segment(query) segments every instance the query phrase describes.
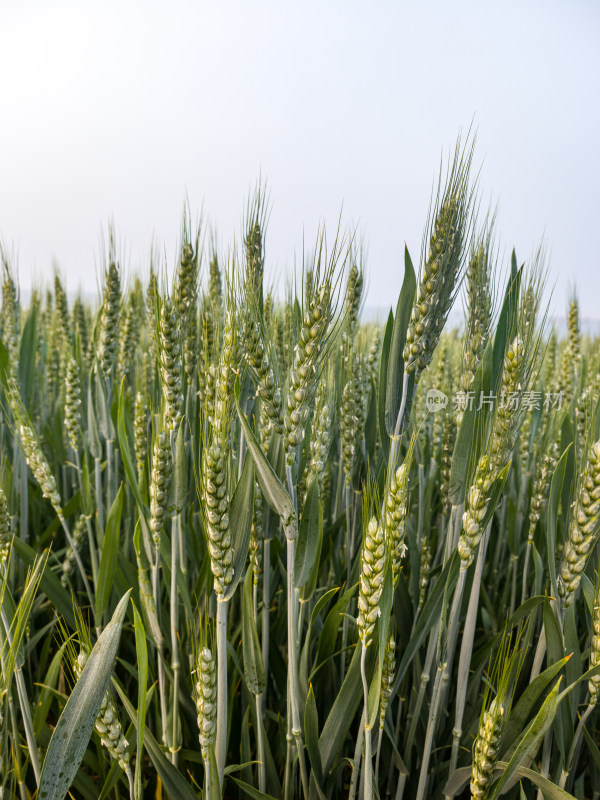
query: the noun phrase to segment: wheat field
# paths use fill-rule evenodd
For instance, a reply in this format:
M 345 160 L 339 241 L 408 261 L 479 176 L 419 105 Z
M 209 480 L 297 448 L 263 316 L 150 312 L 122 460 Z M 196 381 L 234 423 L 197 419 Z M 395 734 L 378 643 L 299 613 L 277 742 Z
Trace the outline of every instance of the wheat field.
M 388 799 L 600 799 L 600 751 L 595 708 L 600 689 L 600 584 L 597 576 L 600 530 L 600 352 L 598 340 L 581 335 L 576 294 L 567 301 L 567 336 L 558 336 L 547 317 L 548 268 L 543 247 L 523 262 L 505 255 L 493 211 L 482 213 L 473 142 L 459 143 L 442 169 L 424 224 L 422 252 L 389 254 L 404 276 L 398 301 L 382 324 L 362 321 L 366 281 L 375 281 L 353 231 L 320 232 L 282 295 L 264 279 L 269 197 L 260 185 L 248 200 L 241 243 L 220 253 L 205 223 L 184 212 L 173 279 L 159 257 L 139 276 L 120 268 L 115 233 L 108 230 L 99 307 L 72 295 L 58 272 L 22 306 L 16 264 L 4 248 L 0 357 L 0 798 L 125 798 Z M 448 321 L 463 305 L 463 323 L 451 328 Z

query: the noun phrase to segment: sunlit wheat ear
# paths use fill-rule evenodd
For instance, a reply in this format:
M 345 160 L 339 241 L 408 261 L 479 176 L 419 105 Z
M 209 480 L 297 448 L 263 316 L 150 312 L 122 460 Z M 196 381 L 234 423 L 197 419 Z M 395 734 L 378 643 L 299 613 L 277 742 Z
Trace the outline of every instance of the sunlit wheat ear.
M 264 335 L 259 321 L 249 321 L 245 329 L 245 349 L 244 354 L 256 378 L 258 395 L 262 401 L 262 407 L 269 419 L 271 425 L 278 434 L 283 432 L 282 400 L 281 391 L 276 382 L 274 371 L 269 359 L 264 342 Z
M 141 391 L 137 391 L 135 399 L 134 414 L 134 446 L 135 450 L 138 479 L 141 479 L 147 460 L 148 452 L 148 414 L 145 396 Z
M 82 355 L 87 352 L 89 341 L 89 332 L 90 328 L 86 314 L 86 308 L 78 294 L 73 303 L 73 309 L 71 313 L 71 325 L 75 339 L 80 341 Z
M 159 354 L 160 358 L 162 391 L 165 404 L 165 424 L 169 431 L 174 431 L 181 420 L 183 401 L 181 355 L 176 311 L 173 302 L 167 296 L 162 303 L 160 319 L 159 338 Z
M 178 270 L 175 292 L 175 303 L 179 327 L 181 333 L 184 368 L 189 380 L 193 376 L 197 361 L 197 308 L 199 261 L 198 250 L 199 230 L 196 239 L 196 250 L 188 238 L 187 229 L 187 223 L 184 227 L 184 241 Z
M 69 346 L 71 338 L 70 324 L 70 318 L 66 293 L 62 285 L 59 275 L 55 272 L 54 281 L 54 289 L 56 305 L 56 313 L 57 323 L 60 333 L 60 341 L 63 354 Z
M 357 425 L 357 419 L 355 405 L 354 381 L 351 377 L 343 388 L 339 418 L 340 422 L 340 445 L 345 481 L 347 486 L 351 486 L 352 472 L 357 441 L 356 433 Z
M 205 453 L 204 462 L 204 496 L 208 545 L 211 565 L 214 581 L 215 592 L 218 598 L 223 596 L 233 577 L 233 552 L 231 539 L 229 513 L 229 499 L 227 483 L 226 462 L 227 454 L 219 439 L 215 438 Z
M 107 377 L 111 375 L 115 362 L 119 338 L 119 327 L 121 296 L 120 274 L 119 269 L 115 262 L 111 261 L 105 275 L 102 305 L 100 319 L 100 328 L 98 344 L 98 356 L 103 373 Z
M 186 317 L 196 300 L 197 292 L 198 268 L 197 258 L 192 245 L 189 241 L 185 241 L 182 248 L 180 261 L 177 272 L 174 296 L 175 298 L 175 305 L 178 316 L 182 319 Z
M 169 490 L 172 466 L 171 446 L 167 432 L 161 431 L 156 434 L 153 449 L 153 455 L 149 489 L 150 497 L 150 526 L 154 541 L 155 547 L 159 547 L 167 513 Z
M 121 375 L 127 371 L 134 362 L 136 349 L 139 338 L 139 319 L 135 305 L 135 298 L 131 294 L 128 299 L 124 304 L 119 333 L 117 364 L 117 374 Z
M 260 305 L 261 303 L 264 270 L 262 237 L 261 224 L 257 218 L 253 223 L 248 231 L 246 238 L 246 292 L 252 304 Z
M 473 146 L 462 152 L 458 143 L 447 181 L 438 188 L 438 199 L 432 212 L 432 224 L 428 235 L 429 241 L 427 256 L 423 260 L 403 353 L 406 374 L 415 373 L 417 379 L 421 373 L 430 363 L 460 283 L 464 257 L 463 248 L 469 233 L 471 221 L 472 189 L 468 186 Z
M 559 380 L 557 366 L 557 353 L 558 347 L 556 333 L 553 331 L 550 336 L 544 355 L 542 369 L 542 373 L 544 384 L 549 390 L 553 391 L 557 389 L 559 384 Z
M 214 420 L 210 443 L 204 451 L 203 474 L 204 503 L 209 555 L 215 590 L 218 599 L 222 598 L 233 577 L 233 553 L 230 528 L 229 510 L 230 504 L 227 470 L 228 444 L 230 429 L 230 418 L 232 398 L 232 381 L 235 377 L 238 348 L 234 327 L 234 310 L 228 309 L 227 319 L 220 362 L 215 387 Z
M 157 276 L 153 264 L 150 265 L 150 271 L 146 293 L 146 321 L 149 349 L 152 362 L 154 362 L 157 350 L 157 316 L 159 292 Z
M 410 465 L 410 455 L 396 471 L 389 486 L 385 509 L 385 517 L 387 542 L 391 555 L 394 586 L 397 584 L 406 548 L 405 541 L 405 530 L 408 507 L 408 485 Z
M 444 513 L 448 514 L 451 506 L 450 495 L 451 488 L 450 483 L 452 461 L 457 432 L 457 421 L 452 414 L 447 414 L 442 434 L 440 469 L 441 483 L 440 488 L 443 504 Z
M 57 487 L 56 481 L 33 429 L 29 425 L 21 423 L 18 428 L 18 432 L 27 464 L 39 485 L 42 491 L 43 497 L 49 500 L 59 516 L 62 516 L 62 502 Z
M 471 796 L 475 800 L 484 800 L 488 797 L 498 756 L 498 751 L 501 735 L 503 731 L 505 716 L 505 708 L 500 698 L 495 697 L 483 714 L 473 749 L 473 757 L 472 774 L 470 786 Z
M 217 312 L 221 312 L 223 298 L 221 273 L 217 256 L 214 251 L 209 263 L 209 280 L 208 295 L 213 309 Z
M 568 534 L 558 571 L 558 588 L 560 596 L 565 607 L 571 603 L 582 577 L 589 554 L 596 543 L 600 532 L 600 440 L 589 447 L 587 462 L 579 481 L 576 499 L 571 512 Z
M 368 361 L 369 373 L 376 387 L 378 383 L 378 378 L 379 364 L 381 345 L 381 330 L 378 325 L 373 332 L 368 354 Z
M 213 362 L 215 344 L 214 325 L 214 311 L 211 303 L 205 297 L 201 303 L 199 325 L 199 335 L 197 364 L 198 376 L 198 392 L 202 405 L 210 418 L 214 410 L 214 378 L 210 373 L 215 371 Z
M 0 486 L 0 576 L 8 558 L 10 550 L 11 534 L 11 529 L 9 512 L 7 500 L 4 489 Z
M 79 366 L 74 358 L 70 356 L 67 363 L 67 368 L 65 382 L 64 424 L 68 443 L 74 451 L 78 450 L 81 436 L 80 429 L 81 422 L 80 418 L 81 414 L 81 387 L 79 371 Z
M 498 762 L 500 741 L 511 709 L 513 693 L 523 665 L 523 651 L 519 645 L 525 629 L 520 625 L 512 639 L 509 631 L 505 627 L 484 694 L 478 731 L 473 746 L 472 766 L 470 787 L 472 800 L 487 800 L 493 783 L 495 770 Z M 490 701 L 492 684 L 496 686 L 495 696 Z
M 304 316 L 298 342 L 295 349 L 294 362 L 290 372 L 284 420 L 284 429 L 286 456 L 286 463 L 291 466 L 296 461 L 296 448 L 302 443 L 304 436 L 304 428 L 309 402 L 314 388 L 318 364 L 325 345 L 325 339 L 332 312 L 331 305 L 331 284 L 327 280 L 313 295 Z
M 210 748 L 214 747 L 216 735 L 217 692 L 216 681 L 216 665 L 214 655 L 208 647 L 203 647 L 198 656 L 196 666 L 196 680 L 194 686 L 194 696 L 196 707 L 200 746 L 203 759 L 208 759 Z
M 68 543 L 62 566 L 61 582 L 64 587 L 68 586 L 69 580 L 75 570 L 76 560 L 74 549 Z M 75 546 L 75 550 L 80 553 L 85 541 L 85 537 L 87 532 L 87 523 L 85 515 L 80 514 L 77 519 L 73 532 L 72 539 Z
M 356 423 L 356 434 L 357 448 L 359 452 L 363 445 L 368 403 L 370 392 L 370 387 L 366 357 L 355 353 L 354 366 L 352 374 L 354 389 L 354 404 Z
M 479 236 L 472 247 L 465 276 L 466 288 L 467 312 L 459 387 L 464 392 L 469 392 L 489 338 L 492 319 L 492 293 L 493 289 L 492 274 L 495 256 L 493 252 L 492 236 L 493 218 Z M 459 413 L 458 422 L 459 426 L 462 419 L 462 413 Z
M 18 384 L 19 343 L 21 330 L 20 315 L 20 306 L 16 288 L 4 249 L 0 247 L 0 256 L 2 260 L 4 271 L 4 278 L 2 290 L 2 337 L 8 353 L 9 363 L 8 369 L 11 380 Z
M 458 551 L 463 564 L 467 567 L 472 561 L 474 552 L 483 534 L 483 524 L 490 498 L 491 489 L 500 472 L 510 459 L 518 431 L 517 416 L 505 400 L 498 405 L 493 421 L 488 452 L 478 460 L 473 483 L 467 493 L 467 507 L 463 515 L 463 524 L 458 546 Z M 507 348 L 502 376 L 502 395 L 508 398 L 521 391 L 521 379 L 525 373 L 526 357 L 523 340 L 517 336 Z
M 386 553 L 384 532 L 376 517 L 372 517 L 368 523 L 365 534 L 361 555 L 361 561 L 359 583 L 358 615 L 357 620 L 360 640 L 365 648 L 371 644 L 371 638 L 380 610 L 379 603 L 383 589 Z
M 353 338 L 358 330 L 360 311 L 363 298 L 364 281 L 364 277 L 363 273 L 355 263 L 350 270 L 346 289 L 345 306 L 346 321 L 349 337 Z
M 253 572 L 253 585 L 258 586 L 262 569 L 263 541 L 264 532 L 263 527 L 263 499 L 260 491 L 260 487 L 257 483 L 255 486 L 255 493 L 249 550 L 249 558 Z
M 426 534 L 421 541 L 421 545 L 419 567 L 419 596 L 418 607 L 422 608 L 426 600 L 429 587 L 432 565 L 432 554 L 429 542 L 429 538 Z
M 444 336 L 442 337 L 437 351 L 438 355 L 437 362 L 431 372 L 431 386 L 438 391 L 442 391 L 447 395 L 451 394 L 449 386 L 450 380 L 450 367 L 448 361 L 448 343 Z M 441 447 L 444 427 L 446 422 L 447 410 L 445 409 L 433 415 L 431 430 L 431 440 L 430 447 L 432 459 L 437 461 L 441 453 Z
M 579 304 L 577 298 L 574 296 L 570 303 L 567 320 L 568 326 L 568 344 L 572 365 L 573 372 L 577 374 L 581 360 L 581 338 L 579 318 Z
M 322 375 L 316 394 L 310 445 L 310 456 L 305 483 L 307 489 L 313 479 L 317 480 L 321 493 L 322 490 L 325 468 L 332 439 L 332 401 L 328 393 L 328 387 L 326 376 Z
M 115 703 L 109 691 L 107 691 L 103 698 L 101 707 L 94 726 L 96 731 L 100 737 L 101 742 L 111 756 L 125 773 L 130 773 L 130 759 L 129 744 L 124 735 L 123 729 Z M 82 648 L 73 666 L 76 677 L 79 678 L 87 662 L 90 653 Z
M 560 456 L 560 448 L 557 441 L 550 442 L 545 452 L 540 452 L 537 463 L 530 504 L 529 519 L 529 530 L 528 537 L 530 541 L 533 541 L 537 524 L 544 514 L 547 502 L 551 481 Z

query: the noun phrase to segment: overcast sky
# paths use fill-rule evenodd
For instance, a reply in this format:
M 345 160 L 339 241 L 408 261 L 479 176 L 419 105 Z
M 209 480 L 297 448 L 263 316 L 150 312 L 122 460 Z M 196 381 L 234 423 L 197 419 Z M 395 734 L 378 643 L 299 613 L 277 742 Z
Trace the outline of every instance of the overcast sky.
M 600 317 L 600 262 L 597 232 L 600 224 L 600 4 L 591 1 L 545 2 L 369 2 L 201 1 L 4 2 L 0 15 L 0 236 L 17 254 L 21 286 L 49 279 L 56 258 L 70 289 L 96 290 L 101 233 L 113 216 L 127 269 L 147 268 L 151 240 L 160 244 L 173 264 L 185 192 L 194 215 L 202 208 L 217 227 L 222 245 L 239 235 L 246 198 L 260 173 L 269 183 L 272 209 L 267 235 L 267 269 L 271 276 L 290 269 L 305 237 L 311 240 L 322 217 L 334 228 L 343 204 L 343 221 L 358 228 L 368 247 L 369 305 L 386 306 L 395 300 L 401 284 L 404 241 L 417 261 L 432 183 L 442 154 L 474 117 L 478 135 L 476 155 L 484 201 L 500 202 L 498 228 L 506 260 L 514 244 L 520 261 L 528 258 L 543 237 L 550 251 L 555 313 L 563 313 L 570 285 L 577 282 L 583 316 Z

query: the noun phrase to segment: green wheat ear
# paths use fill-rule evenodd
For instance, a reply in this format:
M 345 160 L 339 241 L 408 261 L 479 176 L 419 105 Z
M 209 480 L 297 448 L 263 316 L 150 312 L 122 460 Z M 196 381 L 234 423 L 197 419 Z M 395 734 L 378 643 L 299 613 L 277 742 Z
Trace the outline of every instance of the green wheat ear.
M 473 191 L 469 184 L 473 142 L 462 149 L 459 141 L 456 147 L 452 164 L 444 185 L 440 179 L 436 201 L 432 211 L 427 256 L 423 260 L 403 353 L 406 374 L 415 373 L 416 380 L 430 363 L 458 289 L 464 268 L 464 247 L 470 233 L 473 199 Z
M 522 624 L 517 630 L 512 642 L 509 630 L 505 627 L 491 672 L 490 680 L 486 685 L 478 731 L 473 746 L 472 768 L 470 785 L 471 797 L 475 800 L 488 800 L 499 755 L 499 745 L 511 707 L 513 694 L 523 665 L 524 653 L 519 646 L 524 633 Z M 495 694 L 490 700 L 493 684 L 496 688 Z
M 102 309 L 100 315 L 100 331 L 98 345 L 98 356 L 102 371 L 106 378 L 112 374 L 116 356 L 119 338 L 119 326 L 121 299 L 120 271 L 117 265 L 112 259 L 105 274 Z
M 12 535 L 10 522 L 10 518 L 7 499 L 4 489 L 0 486 L 0 575 L 7 562 L 10 550 L 11 535 Z
M 196 707 L 200 746 L 203 759 L 208 759 L 210 747 L 214 747 L 216 737 L 216 722 L 217 700 L 216 677 L 216 662 L 212 651 L 209 647 L 203 646 L 199 654 L 196 663 L 196 680 L 194 686 L 194 694 Z
M 368 647 L 371 642 L 371 637 L 380 612 L 379 603 L 383 589 L 386 552 L 385 541 L 383 529 L 376 517 L 372 517 L 367 524 L 365 534 L 361 556 L 361 564 L 359 582 L 358 614 L 357 621 L 360 639 L 364 647 Z
M 572 510 L 567 539 L 558 572 L 558 588 L 560 596 L 565 607 L 571 603 L 582 577 L 587 561 L 588 556 L 598 539 L 600 532 L 600 440 L 590 446 L 585 467 L 580 477 L 576 499 Z

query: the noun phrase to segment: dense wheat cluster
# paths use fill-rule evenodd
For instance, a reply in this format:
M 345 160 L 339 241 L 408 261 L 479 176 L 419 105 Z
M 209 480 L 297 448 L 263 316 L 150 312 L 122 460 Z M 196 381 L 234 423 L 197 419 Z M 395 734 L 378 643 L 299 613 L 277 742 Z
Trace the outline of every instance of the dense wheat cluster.
M 178 263 L 125 270 L 111 231 L 97 305 L 75 296 L 57 272 L 22 304 L 16 264 L 2 251 L 0 482 L 0 798 L 33 798 L 222 798 L 389 798 L 396 800 L 435 798 L 600 798 L 597 698 L 600 685 L 600 583 L 597 578 L 600 519 L 600 345 L 581 330 L 576 296 L 566 299 L 567 335 L 546 321 L 544 252 L 502 263 L 493 213 L 481 219 L 469 147 L 457 147 L 432 202 L 416 271 L 408 252 L 389 254 L 404 277 L 398 303 L 380 323 L 363 321 L 364 287 L 376 281 L 350 234 L 328 239 L 323 230 L 286 291 L 268 284 L 266 202 L 261 188 L 248 203 L 240 246 L 223 255 L 185 211 Z M 464 322 L 449 329 L 448 321 L 456 298 L 464 298 Z

